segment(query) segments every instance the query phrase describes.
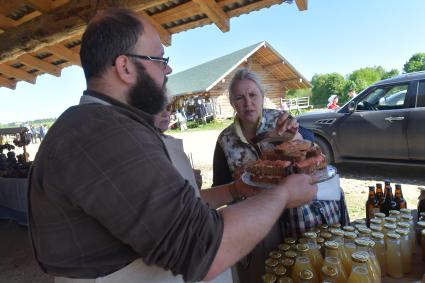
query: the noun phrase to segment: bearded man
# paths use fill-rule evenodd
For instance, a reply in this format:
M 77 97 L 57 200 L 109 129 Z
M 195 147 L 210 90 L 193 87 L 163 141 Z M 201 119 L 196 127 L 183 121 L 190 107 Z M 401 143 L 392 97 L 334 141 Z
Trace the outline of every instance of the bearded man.
M 213 209 L 240 197 L 254 195 L 253 190 L 240 182 L 206 190 L 199 199 L 190 183 L 182 177 L 173 165 L 168 151 L 154 125 L 154 114 L 161 112 L 167 103 L 165 87 L 166 77 L 171 71 L 157 32 L 147 20 L 126 9 L 110 9 L 94 17 L 83 34 L 80 56 L 88 87 L 82 97 L 79 105 L 71 107 L 62 114 L 48 132 L 39 149 L 29 176 L 29 216 L 30 236 L 36 259 L 44 271 L 55 276 L 55 282 L 91 282 L 116 283 L 144 282 L 157 283 L 210 280 L 216 277 L 245 255 L 266 235 L 285 207 L 295 207 L 312 200 L 317 187 L 310 185 L 311 177 L 304 175 L 292 176 L 271 190 L 251 197 L 231 207 L 220 210 Z

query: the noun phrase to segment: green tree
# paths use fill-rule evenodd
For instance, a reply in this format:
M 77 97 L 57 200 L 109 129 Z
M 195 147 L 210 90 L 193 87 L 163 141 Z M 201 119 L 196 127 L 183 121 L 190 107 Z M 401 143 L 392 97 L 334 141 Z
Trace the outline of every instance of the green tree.
M 425 53 L 415 53 L 408 61 L 404 66 L 403 70 L 407 73 L 425 70 Z
M 310 88 L 306 89 L 296 89 L 288 90 L 285 96 L 285 98 L 297 98 L 302 97 L 311 96 L 312 92 Z
M 396 76 L 400 74 L 399 70 L 395 69 L 393 69 L 389 71 L 384 73 L 381 79 L 385 79 L 390 78 Z
M 357 88 L 356 90 L 357 92 L 362 90 L 369 86 L 371 84 L 377 81 L 381 80 L 382 76 L 386 73 L 384 69 L 380 66 L 376 66 L 378 67 L 368 67 L 359 69 L 354 71 L 349 75 L 348 80 L 352 81 L 356 84 Z
M 321 107 L 319 106 L 324 106 L 328 103 L 328 99 L 331 95 L 335 94 L 341 97 L 343 93 L 343 91 L 345 84 L 345 80 L 343 76 L 337 73 L 332 73 L 328 74 L 317 74 L 313 76 L 312 81 L 313 88 L 312 89 L 312 103 L 316 106 Z

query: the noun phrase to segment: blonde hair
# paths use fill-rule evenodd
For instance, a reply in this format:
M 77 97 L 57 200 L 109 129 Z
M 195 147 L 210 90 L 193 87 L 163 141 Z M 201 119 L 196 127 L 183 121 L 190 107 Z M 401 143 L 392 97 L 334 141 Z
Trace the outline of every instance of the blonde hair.
M 231 100 L 234 94 L 234 89 L 237 83 L 244 80 L 249 80 L 255 83 L 263 97 L 264 97 L 265 92 L 263 87 L 258 76 L 253 72 L 245 68 L 244 68 L 237 70 L 232 79 L 229 85 L 229 90 L 228 88 L 229 94 L 229 99 Z

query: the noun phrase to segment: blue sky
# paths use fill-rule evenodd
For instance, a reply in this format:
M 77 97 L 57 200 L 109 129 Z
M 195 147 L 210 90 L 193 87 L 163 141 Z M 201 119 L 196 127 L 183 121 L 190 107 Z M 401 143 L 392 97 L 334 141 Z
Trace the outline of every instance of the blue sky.
M 264 40 L 268 42 L 300 72 L 309 80 L 316 73 L 320 74 L 337 72 L 345 76 L 356 69 L 380 65 L 387 70 L 394 69 L 402 70 L 404 64 L 414 53 L 425 52 L 424 20 L 425 0 L 407 0 L 403 1 L 387 0 L 309 0 L 308 11 L 299 12 L 295 4 L 284 4 L 230 19 L 230 32 L 222 33 L 214 24 L 173 35 L 172 46 L 166 48 L 166 56 L 170 56 L 170 64 L 175 73 Z M 43 118 L 58 117 L 66 108 L 77 103 L 85 86 L 84 76 L 81 68 L 75 66 L 64 69 L 60 78 L 49 75 L 39 76 L 35 85 L 19 82 L 15 91 L 0 87 L 0 123 L 8 123 L 14 121 L 24 121 Z

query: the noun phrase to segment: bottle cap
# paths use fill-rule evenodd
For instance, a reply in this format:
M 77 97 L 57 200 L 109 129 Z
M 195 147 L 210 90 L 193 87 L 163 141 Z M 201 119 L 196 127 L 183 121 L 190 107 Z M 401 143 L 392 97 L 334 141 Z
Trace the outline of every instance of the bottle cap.
M 278 259 L 282 257 L 282 253 L 279 251 L 271 251 L 269 254 L 270 257 L 276 259 Z
M 333 250 L 338 249 L 339 245 L 338 242 L 334 241 L 326 241 L 325 244 L 325 248 L 331 249 Z
M 418 221 L 417 223 L 417 227 L 418 226 L 421 228 L 425 228 L 425 221 Z
M 397 228 L 396 224 L 390 223 L 386 223 L 385 225 L 384 223 L 384 228 L 388 230 L 395 230 Z M 425 222 L 424 223 L 425 225 Z
M 400 210 L 401 214 L 411 215 L 411 209 L 405 208 L 401 208 Z
M 296 243 L 296 239 L 295 238 L 287 237 L 288 238 L 284 238 L 284 243 L 289 244 L 287 245 L 292 245 Z
M 317 238 L 317 234 L 313 232 L 307 232 L 303 234 L 303 238 L 304 237 L 308 239 L 313 239 Z
M 279 244 L 278 247 L 279 250 L 283 252 L 290 250 L 290 245 L 286 244 Z
M 388 233 L 387 236 L 388 237 L 392 239 L 399 239 L 400 237 L 400 235 L 396 233 Z
M 397 216 L 400 215 L 400 211 L 394 210 L 389 210 L 389 215 L 393 215 Z
M 322 265 L 321 272 L 326 276 L 332 278 L 336 278 L 337 274 L 337 270 L 333 267 L 328 265 L 324 265 L 323 267 Z
M 354 252 L 351 257 L 354 262 L 362 263 L 366 263 L 368 260 L 369 259 L 369 255 L 367 253 L 363 252 Z
M 385 221 L 388 223 L 393 223 L 397 222 L 397 218 L 388 216 L 389 217 L 385 217 Z
M 306 244 L 297 244 L 296 246 L 296 250 L 299 252 L 304 252 L 308 250 L 309 250 L 308 245 Z
M 330 240 L 332 238 L 332 234 L 329 232 L 322 232 L 321 231 L 320 236 L 326 240 Z
M 377 218 L 385 218 L 386 214 L 385 216 L 385 213 L 378 212 L 373 215 Z
M 273 271 L 276 275 L 280 277 L 281 276 L 282 276 L 286 275 L 287 271 L 287 269 L 283 266 L 278 266 L 274 268 Z
M 369 246 L 369 241 L 364 238 L 358 238 L 354 240 L 354 241 L 357 246 L 361 246 L 365 247 Z
M 289 258 L 285 258 L 281 260 L 281 263 L 284 267 L 289 268 L 293 266 L 295 262 L 293 259 Z
M 371 234 L 372 238 L 378 239 L 380 240 L 385 238 L 383 237 L 385 237 L 383 233 L 377 232 L 372 232 Z
M 293 283 L 293 282 L 292 278 L 286 276 L 284 277 L 279 278 L 277 282 L 280 283 Z
M 343 230 L 349 232 L 354 232 L 355 230 L 356 229 L 352 226 L 343 226 Z
M 301 271 L 299 275 L 299 278 L 302 280 L 308 280 L 312 279 L 314 275 L 313 276 L 313 272 L 307 269 L 302 271 Z
M 371 224 L 370 227 L 371 230 L 375 232 L 381 232 L 383 229 L 381 225 L 377 225 Z
M 357 234 L 354 232 L 345 232 L 344 237 L 344 238 L 349 239 L 353 239 L 357 238 Z
M 344 231 L 340 229 L 336 229 L 334 228 L 330 230 L 330 233 L 333 235 L 342 237 L 344 235 Z
M 288 251 L 284 253 L 284 256 L 288 258 L 294 259 L 296 258 L 298 254 L 294 251 Z
M 410 228 L 410 224 L 407 222 L 399 222 L 397 225 L 398 227 L 404 229 L 408 229 Z
M 277 259 L 269 258 L 265 260 L 265 265 L 271 267 L 276 267 L 278 264 L 279 263 Z
M 268 273 L 262 276 L 262 281 L 265 283 L 272 283 L 276 282 L 277 278 L 275 275 Z
M 400 235 L 403 235 L 404 236 L 409 234 L 409 230 L 405 229 L 396 229 L 396 231 L 394 231 Z

